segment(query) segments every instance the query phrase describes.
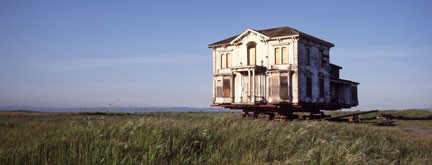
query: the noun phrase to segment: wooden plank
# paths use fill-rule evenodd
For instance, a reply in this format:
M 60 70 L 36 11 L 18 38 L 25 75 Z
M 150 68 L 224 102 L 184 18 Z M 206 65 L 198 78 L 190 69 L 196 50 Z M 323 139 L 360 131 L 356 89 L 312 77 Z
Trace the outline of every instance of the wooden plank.
M 350 114 L 333 117 L 325 118 L 322 120 L 333 120 L 340 119 L 346 117 L 351 117 L 358 116 L 358 115 L 371 113 L 378 112 L 378 110 L 373 110 L 369 111 L 364 111 Z

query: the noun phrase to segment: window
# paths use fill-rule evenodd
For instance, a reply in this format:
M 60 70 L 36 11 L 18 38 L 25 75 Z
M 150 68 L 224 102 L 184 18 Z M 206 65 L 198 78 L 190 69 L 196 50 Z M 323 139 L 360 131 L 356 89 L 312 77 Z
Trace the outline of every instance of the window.
M 323 53 L 323 50 L 319 50 L 319 61 L 321 69 L 323 67 L 324 67 Z
M 231 66 L 231 55 L 232 54 L 228 53 L 226 55 L 226 64 L 227 68 L 230 68 Z
M 275 48 L 275 64 L 281 64 L 280 49 L 281 48 Z
M 280 76 L 280 93 L 279 95 L 281 99 L 286 100 L 289 98 L 288 95 L 288 76 Z
M 226 55 L 225 54 L 221 54 L 221 68 L 226 68 Z
M 308 48 L 306 48 L 306 65 L 310 65 L 310 49 Z
M 216 85 L 216 97 L 222 97 L 223 95 L 222 81 L 221 80 L 217 80 Z
M 231 86 L 230 79 L 228 78 L 224 78 L 223 81 L 223 97 L 230 97 L 231 93 Z
M 280 86 L 279 82 L 278 78 L 279 80 L 279 76 L 272 76 L 271 79 L 271 96 L 274 97 L 278 97 L 279 95 L 279 90 Z
M 312 80 L 310 76 L 307 76 L 306 79 L 306 97 L 312 97 Z
M 322 97 L 322 99 L 325 95 L 325 94 L 324 91 L 325 93 L 324 87 L 325 87 L 324 83 L 324 79 L 322 78 L 320 78 L 319 81 L 319 85 L 320 97 Z
M 230 68 L 231 66 L 231 57 L 230 53 L 225 53 L 227 54 L 221 54 L 221 66 L 222 70 L 224 68 Z
M 288 54 L 287 47 L 278 48 L 280 47 L 276 48 L 275 49 L 275 64 L 288 64 Z
M 224 76 L 223 78 L 216 81 L 216 97 L 231 97 L 231 77 L 228 76 Z
M 288 52 L 286 47 L 282 47 L 282 64 L 288 64 Z
M 256 43 L 254 42 L 249 42 L 247 45 L 247 65 L 255 65 L 256 63 Z

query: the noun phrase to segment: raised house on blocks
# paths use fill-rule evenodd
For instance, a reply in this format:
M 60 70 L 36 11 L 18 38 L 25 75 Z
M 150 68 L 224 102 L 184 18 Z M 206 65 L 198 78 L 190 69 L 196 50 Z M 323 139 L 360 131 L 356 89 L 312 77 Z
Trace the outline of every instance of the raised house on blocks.
M 292 112 L 303 112 L 320 113 L 320 110 L 337 110 L 343 108 L 349 108 L 358 105 L 357 88 L 359 83 L 339 78 L 339 72 L 343 67 L 330 63 L 330 48 L 334 47 L 334 44 L 289 27 L 280 27 L 262 30 L 246 29 L 243 33 L 208 45 L 212 52 L 213 74 L 213 106 L 242 110 L 246 113 L 265 113 L 292 114 Z

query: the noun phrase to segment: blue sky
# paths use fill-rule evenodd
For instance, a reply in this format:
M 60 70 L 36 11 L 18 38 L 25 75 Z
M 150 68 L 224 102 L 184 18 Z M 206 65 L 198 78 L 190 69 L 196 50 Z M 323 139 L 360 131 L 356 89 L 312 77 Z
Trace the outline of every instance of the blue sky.
M 374 1 L 370 0 L 358 1 L 211 1 L 139 1 L 101 0 L 45 1 L 1 0 L 0 8 L 0 106 L 50 106 L 54 107 L 103 106 L 113 105 L 120 106 L 184 106 L 207 107 L 211 102 L 211 52 L 206 45 L 242 32 L 247 28 L 260 29 L 285 26 L 289 26 L 336 44 L 330 53 L 331 62 L 343 66 L 341 77 L 360 82 L 359 91 L 360 106 L 353 109 L 388 109 L 427 108 L 432 107 L 432 20 L 432 1 Z

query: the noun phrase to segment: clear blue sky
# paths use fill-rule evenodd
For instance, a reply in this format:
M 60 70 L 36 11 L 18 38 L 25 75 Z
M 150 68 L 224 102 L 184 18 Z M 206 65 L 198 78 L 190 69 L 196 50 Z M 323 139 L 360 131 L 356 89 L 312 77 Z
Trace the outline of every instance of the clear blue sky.
M 289 26 L 336 44 L 330 53 L 331 62 L 343 66 L 341 76 L 361 83 L 359 87 L 360 106 L 354 109 L 386 109 L 427 108 L 432 106 L 432 1 L 398 1 L 390 0 L 334 1 L 216 1 L 148 1 L 98 0 L 45 1 L 1 0 L 0 8 L 0 106 L 51 106 L 55 107 L 106 106 L 110 104 L 118 106 L 186 106 L 207 107 L 211 102 L 211 51 L 207 48 L 208 44 L 242 32 L 247 28 L 260 29 L 284 26 Z

